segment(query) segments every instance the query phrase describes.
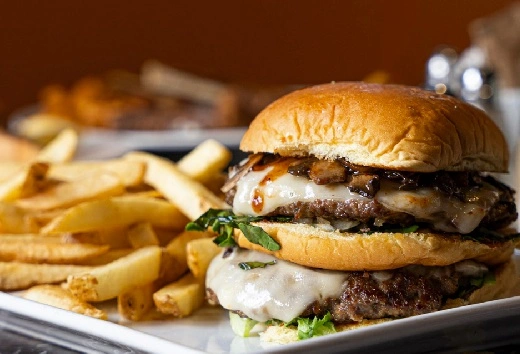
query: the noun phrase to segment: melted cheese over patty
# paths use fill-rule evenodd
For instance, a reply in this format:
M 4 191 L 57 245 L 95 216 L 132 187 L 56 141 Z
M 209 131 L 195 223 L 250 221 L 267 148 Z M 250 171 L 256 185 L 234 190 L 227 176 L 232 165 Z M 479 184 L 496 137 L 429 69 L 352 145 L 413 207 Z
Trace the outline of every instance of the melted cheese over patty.
M 455 198 L 451 198 L 442 193 L 431 188 L 421 188 L 411 191 L 403 191 L 398 189 L 398 185 L 390 182 L 383 182 L 380 189 L 375 195 L 374 199 L 390 210 L 407 213 L 413 215 L 417 221 L 430 223 L 434 229 L 447 232 L 469 233 L 476 228 L 494 203 L 498 200 L 499 194 L 493 187 L 487 186 L 471 191 L 470 204 Z M 317 185 L 311 180 L 286 173 L 271 178 L 270 173 L 273 167 L 269 167 L 260 171 L 251 171 L 240 179 L 237 184 L 237 189 L 233 203 L 233 209 L 236 214 L 260 216 L 269 214 L 277 208 L 296 202 L 312 202 L 316 200 L 332 200 L 344 202 L 355 199 L 369 201 L 369 199 L 351 191 L 342 184 Z

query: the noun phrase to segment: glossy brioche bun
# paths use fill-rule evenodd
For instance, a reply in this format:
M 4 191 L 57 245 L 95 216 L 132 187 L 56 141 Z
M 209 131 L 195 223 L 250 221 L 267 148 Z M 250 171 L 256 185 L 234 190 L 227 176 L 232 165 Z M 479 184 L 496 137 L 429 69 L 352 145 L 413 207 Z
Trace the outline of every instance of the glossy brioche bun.
M 511 256 L 514 249 L 513 240 L 490 245 L 470 240 L 463 240 L 457 235 L 444 236 L 440 234 L 415 232 L 411 233 L 381 233 L 377 232 L 369 234 L 345 233 L 326 231 L 310 225 L 302 224 L 267 222 L 254 222 L 254 226 L 259 226 L 281 245 L 280 250 L 273 252 L 248 241 L 240 230 L 235 230 L 235 238 L 239 246 L 245 248 L 271 254 L 278 258 L 309 267 L 336 270 L 382 270 L 399 268 L 411 264 L 419 264 L 429 266 L 443 266 L 451 264 L 467 259 L 472 259 L 490 265 L 506 262 Z
M 491 284 L 485 284 L 480 288 L 471 293 L 468 299 L 448 299 L 443 309 L 455 308 L 460 306 L 479 303 L 513 296 L 520 295 L 520 286 L 519 279 L 514 262 L 510 260 L 494 269 L 495 278 L 495 282 Z M 271 342 L 285 344 L 298 341 L 297 329 L 293 327 L 282 326 L 270 326 L 263 332 L 259 334 L 263 342 Z M 367 320 L 352 324 L 336 324 L 335 328 L 337 332 L 346 331 L 376 324 L 392 321 L 392 319 L 386 318 L 381 319 Z
M 421 172 L 471 170 L 498 172 L 506 172 L 508 167 L 508 151 L 507 144 L 500 130 L 482 110 L 447 95 L 441 95 L 415 87 L 361 83 L 357 82 L 345 82 L 320 85 L 293 92 L 275 101 L 261 112 L 250 125 L 241 142 L 240 150 L 253 153 L 266 152 L 289 156 L 313 155 L 324 159 L 345 158 L 353 164 L 383 168 Z

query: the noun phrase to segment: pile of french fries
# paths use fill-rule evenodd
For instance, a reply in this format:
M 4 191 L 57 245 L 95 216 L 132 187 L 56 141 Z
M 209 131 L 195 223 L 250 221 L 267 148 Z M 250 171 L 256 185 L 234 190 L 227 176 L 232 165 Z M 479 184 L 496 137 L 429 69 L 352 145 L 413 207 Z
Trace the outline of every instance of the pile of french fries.
M 118 311 L 122 318 L 135 321 L 167 315 L 178 317 L 188 316 L 204 304 L 204 279 L 209 262 L 220 251 L 213 243 L 211 232 L 193 232 L 183 231 L 187 222 L 196 218 L 209 208 L 225 208 L 229 206 L 217 195 L 224 169 L 231 159 L 231 152 L 218 142 L 211 140 L 204 142 L 177 163 L 142 152 L 131 152 L 117 159 L 98 161 L 72 161 L 78 142 L 78 135 L 72 130 L 65 130 L 40 151 L 34 159 L 23 163 L 0 162 L 0 291 L 21 291 L 25 298 L 101 319 L 107 319 L 107 313 L 95 304 L 116 298 Z

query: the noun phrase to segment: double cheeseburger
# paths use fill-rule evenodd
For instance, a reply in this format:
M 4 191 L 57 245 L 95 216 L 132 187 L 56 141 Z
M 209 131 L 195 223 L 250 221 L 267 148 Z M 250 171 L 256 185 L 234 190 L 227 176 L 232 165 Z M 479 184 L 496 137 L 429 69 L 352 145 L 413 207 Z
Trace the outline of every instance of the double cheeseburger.
M 227 248 L 211 262 L 206 279 L 208 301 L 231 311 L 239 320 L 267 324 L 266 340 L 282 340 L 280 334 L 294 328 L 294 335 L 303 338 L 346 328 L 352 325 L 412 316 L 513 295 L 518 280 L 511 257 L 517 235 L 507 234 L 506 227 L 517 218 L 513 190 L 486 173 L 508 171 L 508 149 L 502 133 L 483 111 L 450 97 L 412 87 L 358 83 L 332 83 L 304 89 L 288 94 L 270 105 L 255 118 L 241 141 L 240 148 L 250 154 L 247 160 L 232 169 L 223 190 L 233 210 L 210 210 L 194 223 L 204 227 L 212 226 L 221 234 L 215 241 Z

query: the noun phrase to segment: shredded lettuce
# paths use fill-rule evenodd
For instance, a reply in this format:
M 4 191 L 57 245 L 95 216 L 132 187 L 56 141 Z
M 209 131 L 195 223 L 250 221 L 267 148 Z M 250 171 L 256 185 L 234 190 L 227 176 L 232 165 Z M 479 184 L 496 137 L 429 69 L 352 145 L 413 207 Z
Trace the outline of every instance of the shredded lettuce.
M 298 335 L 298 339 L 301 340 L 323 335 L 335 333 L 336 331 L 333 323 L 331 314 L 328 312 L 321 318 L 315 316 L 310 318 L 306 318 L 298 317 L 289 322 L 285 322 L 284 324 L 286 327 L 297 326 Z
M 316 316 L 313 318 L 296 318 L 298 329 L 298 339 L 300 340 L 307 339 L 312 337 L 325 335 L 335 333 L 336 331 L 330 313 L 328 313 L 321 319 Z
M 282 326 L 294 328 L 297 330 L 298 340 L 308 339 L 313 337 L 336 333 L 331 314 L 329 312 L 321 318 L 317 316 L 309 318 L 304 318 L 298 317 L 288 322 L 285 322 L 273 319 L 260 324 L 267 326 Z M 244 318 L 234 313 L 230 312 L 230 318 L 231 326 L 235 334 L 244 337 L 250 336 L 252 330 L 259 322 L 248 318 Z
M 455 298 L 467 298 L 471 293 L 485 285 L 491 284 L 495 284 L 496 280 L 493 272 L 488 272 L 480 277 L 475 277 L 469 280 L 469 285 L 465 287 L 460 289 L 456 294 Z
M 249 337 L 251 331 L 258 322 L 249 318 L 245 317 L 241 317 L 235 313 L 229 312 L 230 322 L 232 329 L 234 333 L 242 337 Z

